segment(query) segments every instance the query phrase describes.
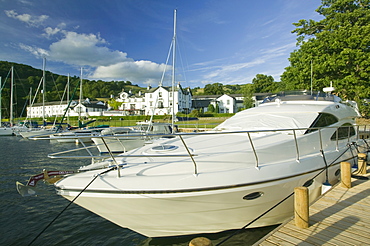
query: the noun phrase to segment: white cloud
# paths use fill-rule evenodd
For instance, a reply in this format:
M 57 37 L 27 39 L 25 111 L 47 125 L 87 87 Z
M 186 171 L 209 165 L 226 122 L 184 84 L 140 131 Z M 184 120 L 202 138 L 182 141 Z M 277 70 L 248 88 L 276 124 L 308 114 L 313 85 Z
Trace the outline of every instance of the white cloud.
M 50 59 L 64 62 L 64 63 L 82 66 L 90 66 L 94 67 L 101 66 L 108 66 L 119 62 L 126 61 L 130 61 L 133 59 L 127 58 L 127 53 L 122 52 L 117 50 L 113 51 L 103 45 L 107 42 L 98 35 L 92 34 L 79 34 L 75 32 L 64 32 L 64 38 L 50 45 Z
M 16 11 L 12 10 L 5 10 L 6 15 L 11 18 L 16 19 L 20 21 L 24 22 L 29 25 L 32 26 L 38 27 L 39 25 L 43 24 L 44 21 L 50 17 L 46 15 L 37 16 L 33 16 L 29 14 L 18 14 Z
M 127 53 L 117 50 L 109 49 L 107 41 L 98 34 L 89 34 L 79 33 L 72 31 L 66 31 L 66 23 L 62 23 L 55 27 L 47 27 L 43 28 L 42 36 L 50 41 L 58 36 L 58 40 L 51 43 L 48 49 L 45 49 L 31 45 L 20 43 L 19 47 L 37 57 L 47 57 L 48 60 L 62 62 L 66 64 L 84 67 L 91 72 L 90 79 L 117 80 L 127 80 L 135 83 L 158 84 L 166 65 L 144 60 L 136 61 L 128 57 Z M 37 16 L 33 16 L 26 14 L 21 15 L 12 9 L 4 12 L 11 18 L 17 19 L 31 26 L 39 26 L 49 17 L 45 15 Z
M 160 80 L 163 72 L 166 68 L 166 64 L 159 64 L 149 61 L 140 60 L 142 61 L 128 61 L 116 63 L 108 66 L 99 66 L 91 76 L 91 78 L 108 79 L 120 78 L 120 79 L 129 81 L 134 82 L 140 82 L 153 85 L 158 83 Z M 167 68 L 168 71 L 172 68 Z
M 105 46 L 108 43 L 98 35 L 92 34 L 81 34 L 74 32 L 69 32 L 56 28 L 44 28 L 45 33 L 44 36 L 50 37 L 58 33 L 64 34 L 63 38 L 51 44 L 47 50 L 23 44 L 20 44 L 20 47 L 38 57 L 47 56 L 49 60 L 60 61 L 67 64 L 82 66 L 90 66 L 89 70 L 93 70 L 89 78 L 94 79 L 113 80 L 117 79 L 130 81 L 134 83 L 157 84 L 161 78 L 162 74 L 167 65 L 143 60 L 137 61 L 127 57 L 127 53 L 116 50 L 112 50 Z M 168 65 L 167 70 L 171 69 Z
M 20 43 L 19 45 L 21 49 L 22 49 L 29 52 L 30 53 L 36 56 L 37 57 L 41 57 L 48 56 L 49 54 L 49 52 L 47 50 L 40 48 L 27 45 Z
M 249 68 L 265 63 L 265 59 L 258 58 L 250 62 L 241 63 L 237 63 L 229 65 L 223 65 L 216 68 L 210 70 L 212 71 L 208 73 L 203 76 L 206 80 L 216 80 L 214 79 L 224 80 L 229 77 L 230 77 L 230 74 L 233 74 L 242 70 Z
M 54 35 L 60 32 L 62 30 L 58 28 L 54 28 L 48 27 L 44 29 L 45 33 L 42 35 L 44 36 L 48 38 L 49 38 Z

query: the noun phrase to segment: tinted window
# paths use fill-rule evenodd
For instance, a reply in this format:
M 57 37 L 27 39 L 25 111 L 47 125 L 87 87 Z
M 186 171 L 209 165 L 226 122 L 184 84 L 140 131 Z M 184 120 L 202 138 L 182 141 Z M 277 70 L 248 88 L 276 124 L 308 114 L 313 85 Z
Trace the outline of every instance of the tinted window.
M 338 136 L 338 140 L 344 139 L 348 139 L 347 138 L 355 135 L 355 130 L 353 126 L 351 124 L 347 123 L 345 124 L 344 124 L 340 127 L 337 130 L 331 137 L 331 140 L 335 141 L 337 138 Z
M 338 121 L 337 117 L 331 114 L 325 113 L 319 113 L 318 117 L 317 117 L 311 125 L 310 128 L 316 128 L 329 126 L 337 122 L 339 122 Z M 308 129 L 305 133 L 305 134 L 313 132 L 317 130 L 318 129 Z

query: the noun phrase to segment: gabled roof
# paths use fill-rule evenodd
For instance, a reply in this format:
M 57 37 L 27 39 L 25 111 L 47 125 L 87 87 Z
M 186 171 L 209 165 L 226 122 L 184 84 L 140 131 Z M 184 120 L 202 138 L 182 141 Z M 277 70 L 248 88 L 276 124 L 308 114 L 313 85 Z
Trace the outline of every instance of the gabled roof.
M 192 98 L 195 100 L 204 100 L 215 99 L 221 96 L 222 95 L 194 95 Z

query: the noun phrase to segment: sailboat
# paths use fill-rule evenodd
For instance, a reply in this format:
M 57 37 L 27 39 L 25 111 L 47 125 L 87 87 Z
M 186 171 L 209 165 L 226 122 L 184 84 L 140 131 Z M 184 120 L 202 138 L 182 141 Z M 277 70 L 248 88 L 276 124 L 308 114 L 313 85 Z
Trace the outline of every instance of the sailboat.
M 64 131 L 51 134 L 50 136 L 50 140 L 64 143 L 68 142 L 72 142 L 79 143 L 83 141 L 84 143 L 93 141 L 88 137 L 90 136 L 92 137 L 97 135 L 104 129 L 100 127 L 92 127 L 86 128 L 87 125 L 95 122 L 95 120 L 91 120 L 85 123 L 82 123 L 82 106 L 83 92 L 82 88 L 83 82 L 83 69 L 81 66 L 80 83 L 80 88 L 79 103 L 74 109 L 78 111 L 78 125 L 79 123 L 78 129 L 68 129 Z M 67 120 L 69 116 L 69 104 L 66 110 Z M 69 89 L 67 89 L 67 95 L 68 101 L 70 104 L 69 95 Z M 67 88 L 69 88 L 69 79 L 69 75 L 68 77 Z
M 21 136 L 24 138 L 28 138 L 44 136 L 51 134 L 51 133 L 56 131 L 57 129 L 53 127 L 54 128 L 46 128 L 46 126 L 42 126 L 44 127 L 29 128 L 25 131 L 20 131 L 19 134 Z M 42 113 L 43 123 L 46 123 L 45 112 L 45 103 L 46 83 L 46 76 L 45 71 L 46 59 L 44 56 L 43 61 L 43 69 L 42 86 L 43 84 L 42 93 Z
M 174 97 L 175 72 L 176 50 L 176 10 L 174 16 L 174 31 L 171 44 L 172 52 L 172 84 L 171 91 L 172 105 L 168 105 L 171 113 L 171 123 L 153 123 L 153 117 L 158 103 L 159 95 L 157 98 L 152 109 L 150 120 L 143 122 L 137 122 L 137 126 L 133 127 L 121 127 L 104 129 L 101 134 L 92 138 L 100 153 L 120 153 L 129 151 L 143 146 L 163 137 L 163 135 L 173 134 L 178 131 L 174 123 L 175 114 L 174 111 L 175 104 Z M 165 71 L 164 69 L 158 88 L 162 88 Z M 167 65 L 169 54 L 166 63 Z M 94 163 L 94 169 L 96 166 Z M 89 168 L 88 166 L 83 168 Z
M 14 135 L 13 130 L 11 127 L 12 125 L 12 119 L 10 122 L 10 126 L 3 126 L 2 119 L 2 112 L 1 108 L 2 102 L 2 81 L 0 76 L 0 136 L 9 136 Z M 13 97 L 13 77 L 12 75 L 11 84 L 11 98 L 14 98 Z M 10 108 L 14 107 L 13 106 L 12 99 L 11 99 Z M 12 109 L 10 114 L 12 115 Z M 12 66 L 12 70 L 13 72 L 13 68 Z

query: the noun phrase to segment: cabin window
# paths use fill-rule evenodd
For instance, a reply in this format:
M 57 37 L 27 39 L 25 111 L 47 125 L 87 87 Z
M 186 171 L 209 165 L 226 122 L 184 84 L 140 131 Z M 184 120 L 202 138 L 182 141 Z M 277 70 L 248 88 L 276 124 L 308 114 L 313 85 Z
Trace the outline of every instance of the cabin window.
M 355 130 L 353 126 L 349 123 L 345 123 L 335 131 L 333 135 L 331 136 L 331 140 L 334 141 L 339 140 L 346 139 L 350 137 L 355 135 Z
M 317 128 L 329 126 L 333 124 L 338 122 L 338 118 L 335 116 L 331 114 L 325 113 L 319 113 L 318 117 L 317 117 L 311 125 L 310 128 Z M 319 130 L 317 129 L 307 129 L 305 133 L 306 134 Z

